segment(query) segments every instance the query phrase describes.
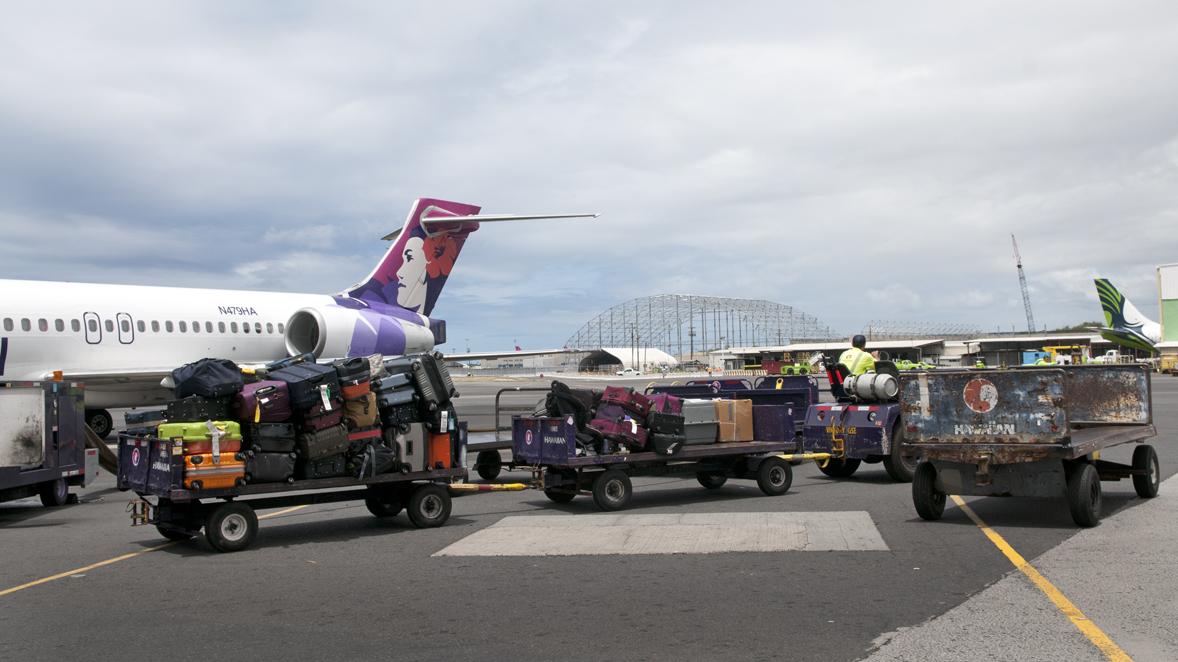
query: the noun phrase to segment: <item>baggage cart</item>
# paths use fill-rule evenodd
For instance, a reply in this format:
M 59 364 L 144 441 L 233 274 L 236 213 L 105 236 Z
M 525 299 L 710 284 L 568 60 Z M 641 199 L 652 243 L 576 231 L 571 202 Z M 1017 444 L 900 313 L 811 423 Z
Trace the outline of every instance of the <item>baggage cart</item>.
M 794 457 L 782 454 L 794 447 L 794 442 L 765 442 L 759 441 L 686 445 L 670 457 L 649 451 L 595 455 L 580 454 L 575 438 L 576 430 L 570 418 L 542 417 L 514 417 L 512 438 L 514 463 L 518 466 L 528 466 L 533 473 L 532 487 L 543 490 L 548 498 L 557 503 L 568 503 L 580 494 L 591 494 L 596 505 L 605 512 L 627 508 L 633 493 L 631 476 L 694 475 L 704 488 L 713 489 L 723 486 L 729 478 L 753 479 L 767 496 L 785 495 L 792 482 L 792 470 L 788 460 Z
M 543 404 L 543 395 L 551 391 L 551 387 L 515 387 L 499 389 L 495 395 L 493 415 L 494 429 L 471 432 L 493 433 L 492 438 L 472 441 L 468 447 L 468 452 L 475 453 L 474 469 L 483 480 L 494 481 L 504 469 L 513 470 L 517 468 L 514 458 L 504 463 L 501 451 L 512 449 L 511 427 L 510 420 L 514 415 L 533 412 L 539 406 Z M 505 423 L 504 414 L 508 417 Z
M 1139 365 L 1085 365 L 1065 367 L 922 372 L 903 375 L 901 396 L 907 441 L 923 456 L 913 480 L 913 502 L 918 514 L 927 521 L 941 518 L 947 495 L 1066 497 L 1075 524 L 1088 527 L 1097 525 L 1101 514 L 1101 482 L 1131 478 L 1137 494 L 1143 498 L 1156 497 L 1161 475 L 1156 451 L 1146 443 L 1135 447 L 1130 465 L 1100 459 L 1100 451 L 1113 446 L 1141 442 L 1157 435 L 1153 424 L 1150 372 Z
M 48 382 L 0 382 L 0 502 L 38 496 L 45 507 L 63 506 L 71 500 L 69 486 L 87 486 L 96 478 L 98 470 L 98 450 L 86 448 L 82 385 L 74 383 L 52 381 Z
M 119 490 L 133 490 L 140 498 L 132 502 L 132 525 L 155 525 L 162 536 L 173 541 L 188 541 L 203 531 L 210 545 L 218 552 L 238 551 L 249 547 L 256 537 L 258 528 L 257 510 L 356 500 L 363 500 L 368 510 L 376 517 L 392 517 L 405 510 L 412 524 L 419 528 L 439 527 L 446 522 L 451 512 L 450 484 L 465 479 L 465 434 L 453 433 L 452 444 L 457 446 L 444 455 L 449 461 L 440 467 L 429 456 L 419 470 L 403 470 L 359 478 L 350 476 L 308 479 L 271 483 L 249 483 L 216 489 L 185 489 L 183 481 L 183 442 L 121 434 L 119 441 L 120 455 Z M 422 431 L 421 449 L 429 448 L 428 433 Z

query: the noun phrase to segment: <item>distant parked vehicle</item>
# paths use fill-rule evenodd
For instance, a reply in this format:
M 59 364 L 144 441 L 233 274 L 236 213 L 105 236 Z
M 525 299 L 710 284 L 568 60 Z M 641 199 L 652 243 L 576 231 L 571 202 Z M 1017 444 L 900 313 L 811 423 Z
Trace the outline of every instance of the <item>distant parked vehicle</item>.
M 616 375 L 621 376 L 639 376 L 642 374 L 641 371 L 630 368 L 626 368 L 623 370 L 616 371 Z

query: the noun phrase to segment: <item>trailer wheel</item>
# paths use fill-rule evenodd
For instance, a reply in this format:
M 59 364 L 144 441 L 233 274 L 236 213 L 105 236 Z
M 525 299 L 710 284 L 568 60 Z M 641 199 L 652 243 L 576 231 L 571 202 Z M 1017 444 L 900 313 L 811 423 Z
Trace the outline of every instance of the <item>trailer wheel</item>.
M 938 491 L 935 485 L 936 469 L 931 463 L 926 461 L 918 464 L 914 473 L 912 488 L 913 503 L 918 514 L 922 519 L 933 521 L 941 519 L 946 503 L 946 495 Z
M 860 467 L 861 459 L 845 458 L 838 459 L 834 458 L 829 458 L 825 464 L 819 463 L 819 468 L 821 472 L 830 477 L 837 478 L 845 478 L 851 476 Z
M 556 503 L 570 503 L 576 496 L 576 492 L 555 488 L 545 488 L 544 493 L 547 498 Z
M 632 497 L 633 489 L 630 479 L 623 471 L 616 469 L 609 469 L 597 476 L 593 484 L 593 496 L 595 504 L 603 511 L 616 511 L 625 508 L 629 503 Z
M 63 477 L 53 481 L 41 484 L 39 488 L 39 496 L 42 504 L 46 507 L 60 507 L 67 503 L 69 495 L 69 486 Z
M 1091 463 L 1082 463 L 1069 472 L 1067 478 L 1067 494 L 1069 506 L 1074 522 L 1078 525 L 1084 527 L 1095 527 L 1099 522 L 1102 503 L 1102 492 L 1098 472 Z
M 497 478 L 501 472 L 502 468 L 502 458 L 497 450 L 485 450 L 479 452 L 476 457 L 476 470 L 479 476 L 485 480 L 491 481 Z
M 214 549 L 221 552 L 231 552 L 243 550 L 250 546 L 256 537 L 258 529 L 258 522 L 256 514 L 250 505 L 240 502 L 224 502 L 211 510 L 206 520 L 205 527 L 206 538 Z
M 717 489 L 725 485 L 728 479 L 727 475 L 724 472 L 714 471 L 712 472 L 699 472 L 696 476 L 699 483 L 707 489 L 712 490 Z
M 412 523 L 419 528 L 429 528 L 438 527 L 444 524 L 450 516 L 452 504 L 448 490 L 441 486 L 434 484 L 426 484 L 415 489 L 410 496 L 407 508 L 408 515 Z
M 893 426 L 890 451 L 889 455 L 883 458 L 885 470 L 892 479 L 898 482 L 909 482 L 913 480 L 915 470 L 919 460 L 919 456 L 903 453 L 904 436 L 903 427 L 898 419 Z
M 178 542 L 186 542 L 194 538 L 196 533 L 168 525 L 161 524 L 156 527 L 159 534 L 168 540 Z
M 756 479 L 758 486 L 765 495 L 772 496 L 784 495 L 789 489 L 792 483 L 792 470 L 789 464 L 779 458 L 771 457 L 761 461 L 756 473 Z
M 1133 476 L 1132 479 L 1135 490 L 1140 498 L 1155 498 L 1158 494 L 1160 479 L 1160 467 L 1156 451 L 1151 445 L 1143 444 L 1135 448 L 1132 459 L 1132 466 L 1134 470 L 1147 471 L 1147 474 Z
M 385 488 L 369 487 L 365 499 L 365 504 L 370 513 L 379 518 L 387 518 L 396 516 L 404 507 L 404 500 L 400 491 L 394 488 Z

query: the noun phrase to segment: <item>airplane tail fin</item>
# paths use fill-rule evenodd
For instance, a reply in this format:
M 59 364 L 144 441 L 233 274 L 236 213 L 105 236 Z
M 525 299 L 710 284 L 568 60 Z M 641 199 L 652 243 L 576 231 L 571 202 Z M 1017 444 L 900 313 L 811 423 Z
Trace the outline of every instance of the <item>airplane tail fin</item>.
M 344 295 L 371 304 L 395 306 L 427 316 L 432 310 L 448 278 L 468 236 L 479 228 L 479 222 L 469 219 L 479 213 L 481 207 L 462 203 L 426 198 L 415 200 L 403 228 L 384 237 L 394 243 L 366 279 L 346 290 Z
M 1094 281 L 1104 314 L 1107 327 L 1113 329 L 1140 329 L 1146 319 L 1134 305 L 1107 279 L 1097 277 Z

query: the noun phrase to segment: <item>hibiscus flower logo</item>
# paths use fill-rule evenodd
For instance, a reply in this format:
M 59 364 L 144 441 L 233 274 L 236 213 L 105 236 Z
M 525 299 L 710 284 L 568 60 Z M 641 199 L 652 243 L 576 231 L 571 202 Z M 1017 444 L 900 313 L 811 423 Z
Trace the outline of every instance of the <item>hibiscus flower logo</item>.
M 454 238 L 448 235 L 437 235 L 425 238 L 423 249 L 427 263 L 427 272 L 430 279 L 449 275 L 452 269 L 458 253 L 458 245 Z

